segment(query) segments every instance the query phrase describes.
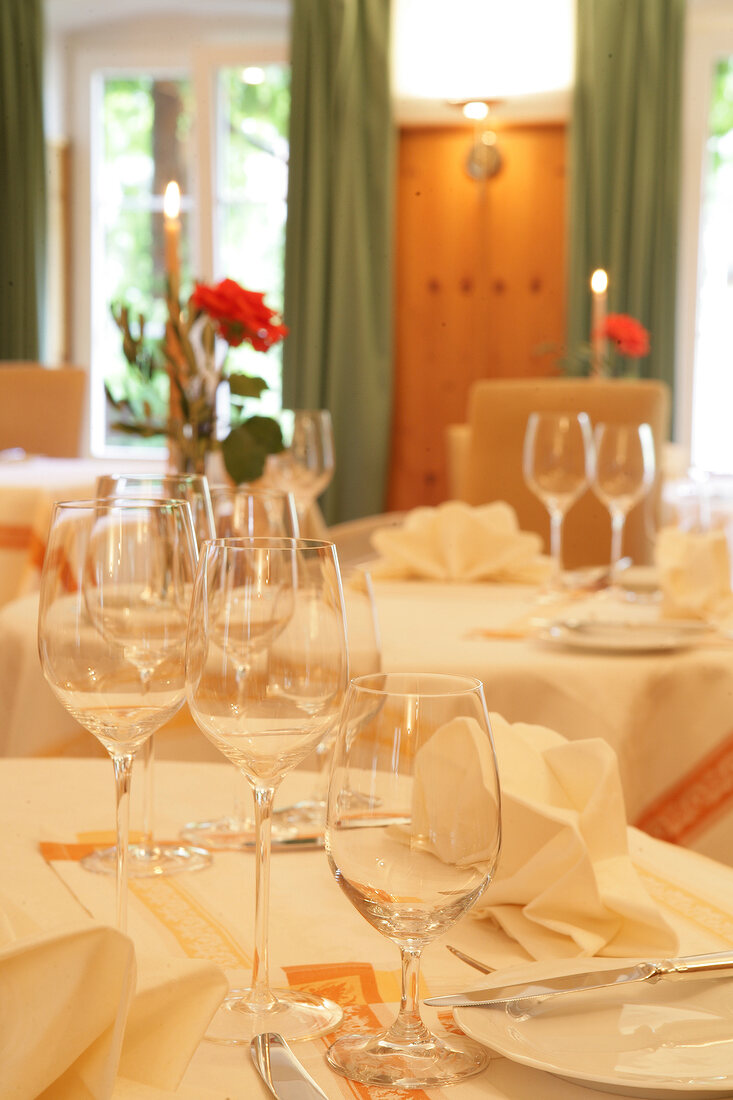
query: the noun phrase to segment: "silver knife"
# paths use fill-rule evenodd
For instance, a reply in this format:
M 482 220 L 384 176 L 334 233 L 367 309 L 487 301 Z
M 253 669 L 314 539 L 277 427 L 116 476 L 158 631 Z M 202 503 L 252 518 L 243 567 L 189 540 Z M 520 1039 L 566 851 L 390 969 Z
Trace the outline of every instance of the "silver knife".
M 558 995 L 605 988 L 630 983 L 648 981 L 654 982 L 661 978 L 703 978 L 733 976 L 733 951 L 722 952 L 640 963 L 629 967 L 584 972 L 529 982 L 483 988 L 458 994 L 427 998 L 423 1003 L 433 1006 L 469 1007 L 499 1005 L 521 1000 L 541 1000 Z
M 257 1070 L 276 1100 L 328 1100 L 326 1095 L 293 1054 L 282 1036 L 276 1032 L 257 1034 L 251 1041 L 250 1048 L 252 1059 Z

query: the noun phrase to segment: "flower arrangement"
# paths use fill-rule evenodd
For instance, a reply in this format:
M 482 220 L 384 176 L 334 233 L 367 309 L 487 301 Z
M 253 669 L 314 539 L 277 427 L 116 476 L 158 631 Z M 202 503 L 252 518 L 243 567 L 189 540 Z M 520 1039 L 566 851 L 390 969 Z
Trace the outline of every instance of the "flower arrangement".
M 638 376 L 638 365 L 619 362 L 620 356 L 630 360 L 639 360 L 648 354 L 650 349 L 650 334 L 639 321 L 627 314 L 609 313 L 592 329 L 591 342 L 580 345 L 575 354 L 560 360 L 558 365 L 568 374 L 581 376 L 591 374 L 614 377 L 629 376 Z
M 107 398 L 119 416 L 112 427 L 126 433 L 149 437 L 165 434 L 182 470 L 203 473 L 207 453 L 220 448 L 227 472 L 235 482 L 256 480 L 262 473 L 267 455 L 284 450 L 279 423 L 270 417 L 245 415 L 242 403 L 247 399 L 258 398 L 268 387 L 263 379 L 225 368 L 227 350 L 248 342 L 255 350 L 264 352 L 287 336 L 287 330 L 277 314 L 264 303 L 264 294 L 246 290 L 229 277 L 212 286 L 197 282 L 184 309 L 169 282 L 166 300 L 168 316 L 165 339 L 152 345 L 145 336 L 145 317 L 137 317 L 137 335 L 132 332 L 129 308 L 115 303 L 111 312 L 122 335 L 123 352 L 137 387 L 153 387 L 163 371 L 169 378 L 169 397 L 166 417 L 153 414 L 153 401 L 134 402 L 128 393 L 116 398 L 107 387 Z M 227 383 L 230 394 L 229 432 L 220 439 L 222 427 L 217 418 L 217 393 Z

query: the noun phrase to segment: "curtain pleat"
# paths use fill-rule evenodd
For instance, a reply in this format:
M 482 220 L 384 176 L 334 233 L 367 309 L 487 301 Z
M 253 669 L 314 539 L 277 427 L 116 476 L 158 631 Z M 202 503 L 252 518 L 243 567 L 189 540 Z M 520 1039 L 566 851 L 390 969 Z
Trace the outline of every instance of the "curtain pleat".
M 46 208 L 45 148 L 43 118 L 43 25 L 41 0 L 3 0 L 0 4 L 0 216 L 2 220 L 0 243 L 0 359 L 39 359 L 41 355 L 45 290 Z
M 329 408 L 334 424 L 336 455 L 334 480 L 322 503 L 327 521 L 334 522 L 384 510 L 392 397 L 392 233 L 395 142 L 390 89 L 390 0 L 294 0 L 291 37 L 292 91 L 290 134 L 290 161 L 285 270 L 285 319 L 291 331 L 284 345 L 283 397 L 286 408 Z
M 570 144 L 568 314 L 568 350 L 589 340 L 591 309 L 589 279 L 594 268 L 605 268 L 609 276 L 609 310 L 631 314 L 651 331 L 651 353 L 643 364 L 643 373 L 674 385 L 675 313 L 680 174 L 682 67 L 686 0 L 577 0 L 576 77 Z

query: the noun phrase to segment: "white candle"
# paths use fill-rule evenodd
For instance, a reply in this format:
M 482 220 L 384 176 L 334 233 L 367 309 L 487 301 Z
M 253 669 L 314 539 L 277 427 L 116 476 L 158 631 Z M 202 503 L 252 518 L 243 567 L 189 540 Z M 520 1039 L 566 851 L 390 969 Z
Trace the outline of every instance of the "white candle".
M 174 180 L 167 185 L 164 197 L 165 239 L 165 264 L 169 279 L 172 297 L 178 298 L 180 285 L 180 258 L 179 254 L 180 232 L 180 193 L 178 185 Z
M 591 339 L 593 351 L 592 360 L 592 373 L 596 378 L 602 374 L 606 351 L 606 340 L 602 334 L 601 329 L 605 321 L 607 309 L 607 296 L 608 278 L 606 272 L 602 269 L 596 269 L 591 276 L 592 306 L 591 329 Z

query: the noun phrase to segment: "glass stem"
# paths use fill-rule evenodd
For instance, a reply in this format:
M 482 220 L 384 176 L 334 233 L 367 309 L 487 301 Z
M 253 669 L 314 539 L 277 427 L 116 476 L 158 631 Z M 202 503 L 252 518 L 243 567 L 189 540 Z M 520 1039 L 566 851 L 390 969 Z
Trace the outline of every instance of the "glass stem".
M 269 987 L 268 940 L 272 809 L 275 787 L 254 787 L 256 842 L 256 857 L 255 941 L 250 1002 L 264 1011 L 277 1003 Z
M 127 870 L 130 808 L 130 790 L 133 759 L 132 753 L 113 757 L 116 794 L 116 925 L 120 931 L 125 932 L 127 925 Z
M 611 547 L 611 552 L 610 575 L 611 584 L 615 584 L 617 577 L 617 566 L 622 554 L 623 535 L 625 524 L 625 513 L 620 511 L 613 511 L 611 514 L 611 526 L 612 530 Z
M 432 1034 L 421 1019 L 419 1009 L 419 984 L 421 953 L 423 949 L 413 949 L 401 947 L 402 988 L 399 1012 L 397 1017 L 384 1036 L 385 1041 L 402 1045 L 408 1043 L 423 1043 L 432 1041 Z
M 140 843 L 140 847 L 147 853 L 151 852 L 153 847 L 153 826 L 152 822 L 154 798 L 154 741 L 151 735 L 144 743 L 141 754 L 142 758 L 143 776 L 142 821 L 142 833 Z
M 561 510 L 554 509 L 550 511 L 550 547 L 551 555 L 554 565 L 554 574 L 555 580 L 559 580 L 562 574 L 562 538 L 564 514 Z

